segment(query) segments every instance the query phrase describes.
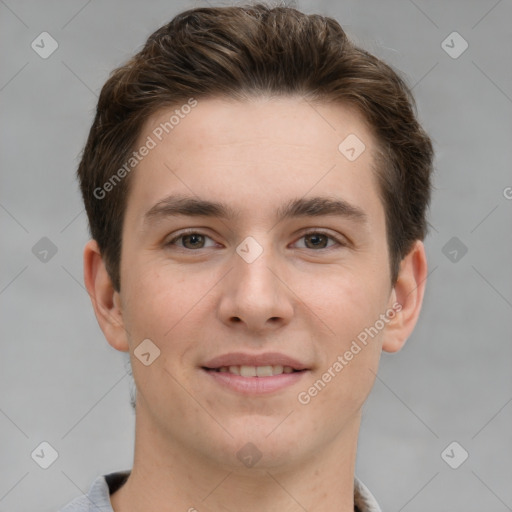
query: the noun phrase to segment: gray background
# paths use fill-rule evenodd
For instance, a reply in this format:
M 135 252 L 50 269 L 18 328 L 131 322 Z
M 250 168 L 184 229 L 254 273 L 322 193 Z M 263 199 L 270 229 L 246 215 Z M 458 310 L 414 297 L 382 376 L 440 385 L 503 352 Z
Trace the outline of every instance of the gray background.
M 304 11 L 334 15 L 357 43 L 403 71 L 417 98 L 421 121 L 434 139 L 437 154 L 434 196 L 430 215 L 431 232 L 426 241 L 430 270 L 423 313 L 414 334 L 399 354 L 383 354 L 378 379 L 365 407 L 359 443 L 357 472 L 386 511 L 512 511 L 512 373 L 511 369 L 512 267 L 512 188 L 512 136 L 512 4 L 511 0 L 451 1 L 300 1 L 295 4 Z M 1 345 L 0 370 L 0 511 L 54 510 L 84 491 L 97 475 L 132 467 L 134 422 L 125 357 L 108 346 L 98 326 L 82 278 L 82 249 L 88 237 L 86 220 L 74 175 L 100 90 L 110 71 L 137 50 L 151 32 L 182 10 L 206 3 L 186 1 L 30 1 L 0 0 L 0 39 L 1 165 L 0 220 L 4 255 L 0 269 Z M 44 440 L 58 451 L 58 459 L 45 471 L 32 460 L 31 453 Z M 60 44 L 56 52 L 44 60 L 31 47 L 32 41 L 45 30 Z M 450 468 L 440 454 L 454 440 L 470 454 L 458 469 Z M 459 58 L 449 56 L 440 44 L 455 30 L 470 44 Z M 41 262 L 31 249 L 44 236 L 57 247 L 57 253 Z M 450 453 L 452 462 L 460 458 L 460 447 Z M 453 236 L 459 245 L 443 248 Z M 447 40 L 456 52 L 461 42 Z M 468 249 L 461 259 L 461 243 Z

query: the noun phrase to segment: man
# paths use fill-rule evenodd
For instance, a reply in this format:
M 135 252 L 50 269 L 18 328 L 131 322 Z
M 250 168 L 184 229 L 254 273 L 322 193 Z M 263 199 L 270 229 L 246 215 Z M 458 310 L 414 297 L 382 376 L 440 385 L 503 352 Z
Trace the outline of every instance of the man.
M 362 407 L 374 383 L 381 351 L 398 352 L 416 325 L 424 293 L 427 268 L 424 246 L 433 146 L 415 117 L 409 89 L 390 67 L 350 42 L 336 20 L 287 8 L 259 5 L 186 10 L 150 36 L 143 49 L 110 77 L 101 92 L 96 115 L 78 171 L 92 236 L 84 251 L 84 277 L 100 327 L 109 343 L 118 350 L 129 352 L 136 388 L 135 456 L 132 470 L 97 477 L 89 492 L 64 508 L 64 512 L 88 510 L 139 511 L 284 511 L 379 512 L 376 500 L 354 474 Z

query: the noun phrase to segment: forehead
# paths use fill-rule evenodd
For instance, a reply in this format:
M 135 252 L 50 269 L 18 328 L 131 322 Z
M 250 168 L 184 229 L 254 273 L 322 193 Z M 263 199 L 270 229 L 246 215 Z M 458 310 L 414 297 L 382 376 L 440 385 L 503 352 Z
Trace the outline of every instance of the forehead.
M 141 132 L 141 140 L 149 133 L 160 143 L 165 138 L 167 143 L 187 140 L 189 146 L 203 146 L 203 142 L 218 144 L 256 143 L 265 139 L 271 143 L 286 143 L 308 147 L 318 147 L 322 141 L 324 146 L 329 145 L 335 153 L 340 140 L 350 133 L 357 132 L 369 142 L 373 142 L 371 130 L 359 112 L 353 106 L 308 101 L 304 98 L 296 96 L 285 96 L 275 98 L 253 97 L 243 101 L 226 98 L 211 98 L 194 100 L 195 107 L 189 108 L 190 100 L 182 102 L 174 107 L 159 110 L 148 119 Z
M 284 97 L 275 99 L 257 98 L 246 101 L 239 101 L 216 98 L 198 100 L 193 108 L 186 107 L 190 102 L 160 110 L 148 119 L 140 134 L 137 147 L 141 147 L 150 140 L 152 148 L 140 162 L 133 173 L 128 207 L 140 218 L 153 205 L 171 192 L 217 199 L 230 204 L 239 212 L 252 207 L 260 209 L 267 204 L 276 210 L 283 199 L 292 199 L 314 193 L 339 191 L 349 201 L 378 201 L 375 178 L 373 170 L 375 141 L 362 116 L 354 109 L 347 106 L 310 103 L 299 97 Z

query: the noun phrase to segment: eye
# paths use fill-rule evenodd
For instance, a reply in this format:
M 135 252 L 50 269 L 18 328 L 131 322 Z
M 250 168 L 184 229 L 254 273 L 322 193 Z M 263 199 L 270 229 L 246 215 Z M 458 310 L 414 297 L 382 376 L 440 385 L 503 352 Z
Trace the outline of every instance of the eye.
M 197 231 L 187 231 L 189 232 L 184 232 L 174 237 L 169 241 L 165 243 L 165 246 L 176 246 L 183 249 L 192 250 L 202 249 L 215 246 L 215 242 L 209 236 Z M 298 248 L 315 249 L 327 249 L 337 244 L 340 246 L 346 246 L 346 243 L 334 236 L 320 231 L 311 231 L 303 234 L 300 238 L 305 240 L 305 247 L 300 247 Z M 209 246 L 205 245 L 207 239 L 211 240 L 214 243 Z M 329 240 L 335 242 L 328 246 Z
M 190 232 L 182 233 L 164 244 L 167 246 L 177 245 L 178 247 L 192 250 L 197 249 L 201 249 L 205 248 L 205 240 L 208 239 L 213 240 L 208 236 L 199 232 L 193 231 L 188 231 Z M 181 241 L 181 244 L 177 244 L 176 241 Z
M 305 248 L 312 249 L 327 249 L 333 246 L 327 246 L 328 241 L 331 240 L 335 242 L 334 246 L 335 245 L 345 246 L 346 244 L 337 238 L 321 231 L 311 231 L 303 234 L 300 238 L 306 240 Z

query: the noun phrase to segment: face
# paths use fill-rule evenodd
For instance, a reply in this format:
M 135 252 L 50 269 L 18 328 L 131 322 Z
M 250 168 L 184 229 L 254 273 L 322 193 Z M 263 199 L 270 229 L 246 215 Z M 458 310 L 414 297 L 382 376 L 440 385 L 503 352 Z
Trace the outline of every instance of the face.
M 201 457 L 231 467 L 242 464 L 243 454 L 261 456 L 259 466 L 287 465 L 325 450 L 357 424 L 362 406 L 374 382 L 385 333 L 390 326 L 395 298 L 390 280 L 384 208 L 380 200 L 373 166 L 375 141 L 360 115 L 344 106 L 313 105 L 293 97 L 240 102 L 217 99 L 202 100 L 167 133 L 157 128 L 170 119 L 174 109 L 160 111 L 149 120 L 139 138 L 141 147 L 150 137 L 156 144 L 134 169 L 123 229 L 120 305 L 125 329 L 115 345 L 130 351 L 137 392 L 137 414 L 157 437 Z M 149 340 L 144 347 L 146 366 L 134 353 L 143 340 Z M 361 143 L 340 145 L 352 133 L 366 146 L 360 156 Z

